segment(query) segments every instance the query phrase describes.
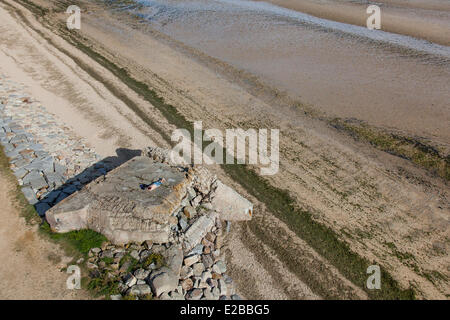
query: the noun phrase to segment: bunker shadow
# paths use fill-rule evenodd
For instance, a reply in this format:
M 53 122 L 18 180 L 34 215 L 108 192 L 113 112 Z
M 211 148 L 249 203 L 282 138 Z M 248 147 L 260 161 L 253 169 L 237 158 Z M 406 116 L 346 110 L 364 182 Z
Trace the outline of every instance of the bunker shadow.
M 124 163 L 138 156 L 142 155 L 142 150 L 135 150 L 123 148 L 118 148 L 116 151 L 116 156 L 110 156 L 105 158 L 86 168 L 80 173 L 68 179 L 60 186 L 54 189 L 41 199 L 34 205 L 37 212 L 40 217 L 45 221 L 45 212 L 72 194 L 82 189 L 86 185 L 98 178 L 105 175 L 112 170 L 118 167 Z

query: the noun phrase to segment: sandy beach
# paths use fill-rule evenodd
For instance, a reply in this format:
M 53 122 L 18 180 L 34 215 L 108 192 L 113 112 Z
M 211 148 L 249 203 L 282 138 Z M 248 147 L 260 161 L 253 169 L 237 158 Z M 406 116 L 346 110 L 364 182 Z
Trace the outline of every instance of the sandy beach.
M 145 84 L 189 122 L 201 120 L 204 128 L 280 128 L 280 171 L 263 179 L 277 190 L 287 190 L 296 207 L 309 213 L 313 221 L 327 228 L 354 253 L 365 261 L 376 262 L 404 289 L 412 288 L 419 299 L 447 299 L 450 292 L 448 246 L 450 205 L 448 181 L 404 158 L 385 152 L 330 125 L 331 119 L 362 121 L 373 127 L 429 144 L 446 157 L 450 148 L 450 57 L 444 56 L 448 49 L 448 1 L 415 1 L 405 7 L 401 1 L 381 1 L 386 7 L 386 31 L 418 39 L 401 38 L 412 45 L 423 44 L 423 52 L 378 41 L 369 41 L 365 35 L 341 31 L 327 32 L 321 27 L 302 22 L 295 15 L 296 10 L 322 18 L 360 25 L 359 11 L 364 5 L 344 1 L 332 2 L 333 12 L 317 1 L 270 1 L 292 10 L 292 17 L 265 8 L 241 7 L 232 0 L 219 4 L 202 1 L 204 6 L 190 8 L 188 15 L 177 15 L 179 1 L 169 1 L 169 11 L 160 10 L 145 24 L 131 12 L 106 10 L 100 2 L 76 1 L 82 10 L 82 30 L 70 31 L 65 28 L 67 2 L 54 3 L 42 0 L 17 1 L 0 0 L 0 70 L 28 87 L 31 94 L 41 101 L 49 111 L 87 141 L 101 156 L 113 155 L 117 148 L 139 149 L 149 146 L 169 147 L 171 134 L 178 124 L 159 106 L 133 87 L 130 78 Z M 250 184 L 236 179 L 221 166 L 210 168 L 224 181 L 253 202 L 255 206 L 253 221 L 232 226 L 227 247 L 227 262 L 240 294 L 247 299 L 370 299 L 363 283 L 356 283 L 352 275 L 353 265 L 348 266 L 336 257 L 335 247 L 320 247 L 312 238 L 302 238 L 292 221 L 270 207 L 270 196 L 254 192 Z M 401 22 L 410 18 L 417 19 L 416 30 Z M 29 3 L 51 10 L 43 14 Z M 426 44 L 422 39 L 433 41 L 440 47 Z M 114 72 L 114 65 L 128 74 Z M 425 13 L 416 17 L 413 10 Z

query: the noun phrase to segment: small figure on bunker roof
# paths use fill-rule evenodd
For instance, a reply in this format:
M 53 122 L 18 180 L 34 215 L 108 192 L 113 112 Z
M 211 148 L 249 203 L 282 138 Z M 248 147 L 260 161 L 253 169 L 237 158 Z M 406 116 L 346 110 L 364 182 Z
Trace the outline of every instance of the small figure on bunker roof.
M 164 178 L 159 178 L 158 180 L 153 182 L 149 184 L 141 184 L 140 186 L 142 190 L 147 190 L 151 191 L 157 188 L 163 183 L 166 181 Z

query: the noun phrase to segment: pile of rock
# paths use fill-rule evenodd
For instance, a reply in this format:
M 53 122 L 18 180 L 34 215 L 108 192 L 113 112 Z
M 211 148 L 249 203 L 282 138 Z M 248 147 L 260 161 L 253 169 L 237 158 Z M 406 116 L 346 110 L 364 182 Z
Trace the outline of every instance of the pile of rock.
M 94 279 L 98 277 L 110 278 L 117 282 L 118 292 L 109 298 L 114 299 L 141 299 L 156 298 L 166 300 L 209 300 L 230 299 L 237 300 L 241 298 L 236 294 L 232 279 L 227 274 L 227 269 L 223 253 L 224 233 L 221 221 L 218 217 L 212 227 L 195 247 L 185 253 L 180 245 L 169 243 L 162 245 L 146 241 L 141 244 L 134 244 L 123 246 L 108 244 L 104 244 L 102 248 L 95 248 L 90 250 L 87 266 L 90 270 L 90 277 Z

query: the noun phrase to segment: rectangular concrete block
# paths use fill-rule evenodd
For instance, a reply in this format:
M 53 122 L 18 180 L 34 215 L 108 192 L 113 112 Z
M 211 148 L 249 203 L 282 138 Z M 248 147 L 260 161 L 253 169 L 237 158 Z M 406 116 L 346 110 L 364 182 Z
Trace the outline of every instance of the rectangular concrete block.
M 217 188 L 215 192 L 215 196 L 211 202 L 214 209 L 220 213 L 220 219 L 228 221 L 243 221 L 252 219 L 253 209 L 253 205 L 250 201 L 243 197 L 232 188 L 224 184 L 219 180 L 217 180 Z
M 189 227 L 185 234 L 184 243 L 184 251 L 189 251 L 190 250 L 200 243 L 203 238 L 212 228 L 215 224 L 217 216 L 216 212 L 211 212 L 202 216 Z

